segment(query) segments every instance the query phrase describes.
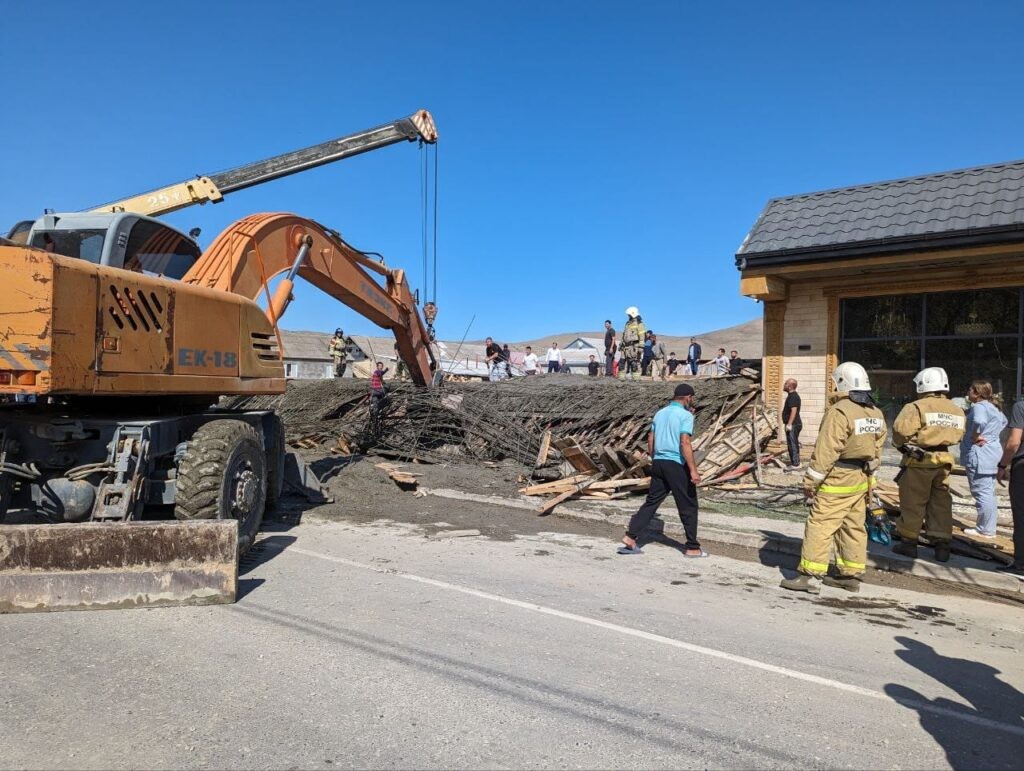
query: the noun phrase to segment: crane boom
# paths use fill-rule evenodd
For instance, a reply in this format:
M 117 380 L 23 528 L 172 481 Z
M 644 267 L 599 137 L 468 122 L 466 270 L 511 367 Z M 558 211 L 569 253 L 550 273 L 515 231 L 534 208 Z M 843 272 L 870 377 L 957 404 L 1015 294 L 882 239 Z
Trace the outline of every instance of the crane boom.
M 437 131 L 431 114 L 426 110 L 420 110 L 413 115 L 367 130 L 207 176 L 200 176 L 117 201 L 101 205 L 90 210 L 94 212 L 129 212 L 153 216 L 167 214 L 193 205 L 219 202 L 227 194 L 300 172 L 404 141 L 421 141 L 431 144 L 437 142 Z

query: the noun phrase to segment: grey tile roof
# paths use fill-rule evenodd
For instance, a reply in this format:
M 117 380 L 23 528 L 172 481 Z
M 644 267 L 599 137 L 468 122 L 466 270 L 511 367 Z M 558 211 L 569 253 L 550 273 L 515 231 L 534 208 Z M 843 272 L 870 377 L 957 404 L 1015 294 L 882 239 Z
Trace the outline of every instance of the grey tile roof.
M 737 258 L 747 257 L 750 262 L 771 255 L 819 252 L 821 256 L 834 256 L 852 248 L 886 244 L 889 250 L 923 241 L 948 241 L 957 237 L 989 235 L 1024 230 L 1024 161 L 1015 161 L 935 174 L 780 198 L 770 200 L 738 251 Z

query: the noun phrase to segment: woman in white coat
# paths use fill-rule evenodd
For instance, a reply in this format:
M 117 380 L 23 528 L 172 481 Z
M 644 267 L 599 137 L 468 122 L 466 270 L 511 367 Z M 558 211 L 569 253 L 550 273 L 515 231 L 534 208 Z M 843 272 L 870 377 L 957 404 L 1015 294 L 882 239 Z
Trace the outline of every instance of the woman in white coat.
M 975 500 L 977 511 L 977 522 L 975 527 L 965 529 L 965 533 L 978 537 L 993 538 L 996 534 L 997 506 L 995 494 L 996 476 L 1002 452 L 1000 440 L 1001 433 L 1007 424 L 1007 419 L 1000 408 L 998 397 L 994 396 L 992 386 L 988 381 L 978 380 L 971 384 L 967 396 L 971 405 L 967 415 L 966 430 L 960 448 L 960 462 L 965 468 L 971 492 Z

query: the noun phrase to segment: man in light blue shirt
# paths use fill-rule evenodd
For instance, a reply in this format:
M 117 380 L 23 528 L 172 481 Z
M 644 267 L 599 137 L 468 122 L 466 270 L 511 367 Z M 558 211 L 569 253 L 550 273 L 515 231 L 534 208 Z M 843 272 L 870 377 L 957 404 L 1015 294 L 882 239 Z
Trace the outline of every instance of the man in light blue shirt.
M 648 437 L 648 453 L 652 457 L 651 484 L 647 499 L 630 521 L 618 552 L 622 554 L 641 554 L 637 541 L 647 528 L 660 505 L 669 494 L 673 495 L 686 536 L 685 557 L 707 557 L 697 538 L 698 507 L 696 485 L 701 480 L 694 457 L 691 441 L 694 428 L 693 406 L 695 391 L 689 384 L 684 383 L 676 386 L 672 402 L 656 413 Z

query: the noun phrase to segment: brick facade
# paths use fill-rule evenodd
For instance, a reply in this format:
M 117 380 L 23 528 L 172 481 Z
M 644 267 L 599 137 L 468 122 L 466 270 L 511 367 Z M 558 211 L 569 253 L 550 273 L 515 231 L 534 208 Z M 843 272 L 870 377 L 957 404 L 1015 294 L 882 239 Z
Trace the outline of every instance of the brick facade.
M 798 389 L 802 402 L 802 420 L 804 427 L 801 436 L 802 443 L 814 441 L 827 402 L 828 340 L 828 301 L 819 284 L 793 286 L 786 306 L 783 327 L 781 382 L 794 377 L 798 382 Z M 779 393 L 780 408 L 782 397 Z

